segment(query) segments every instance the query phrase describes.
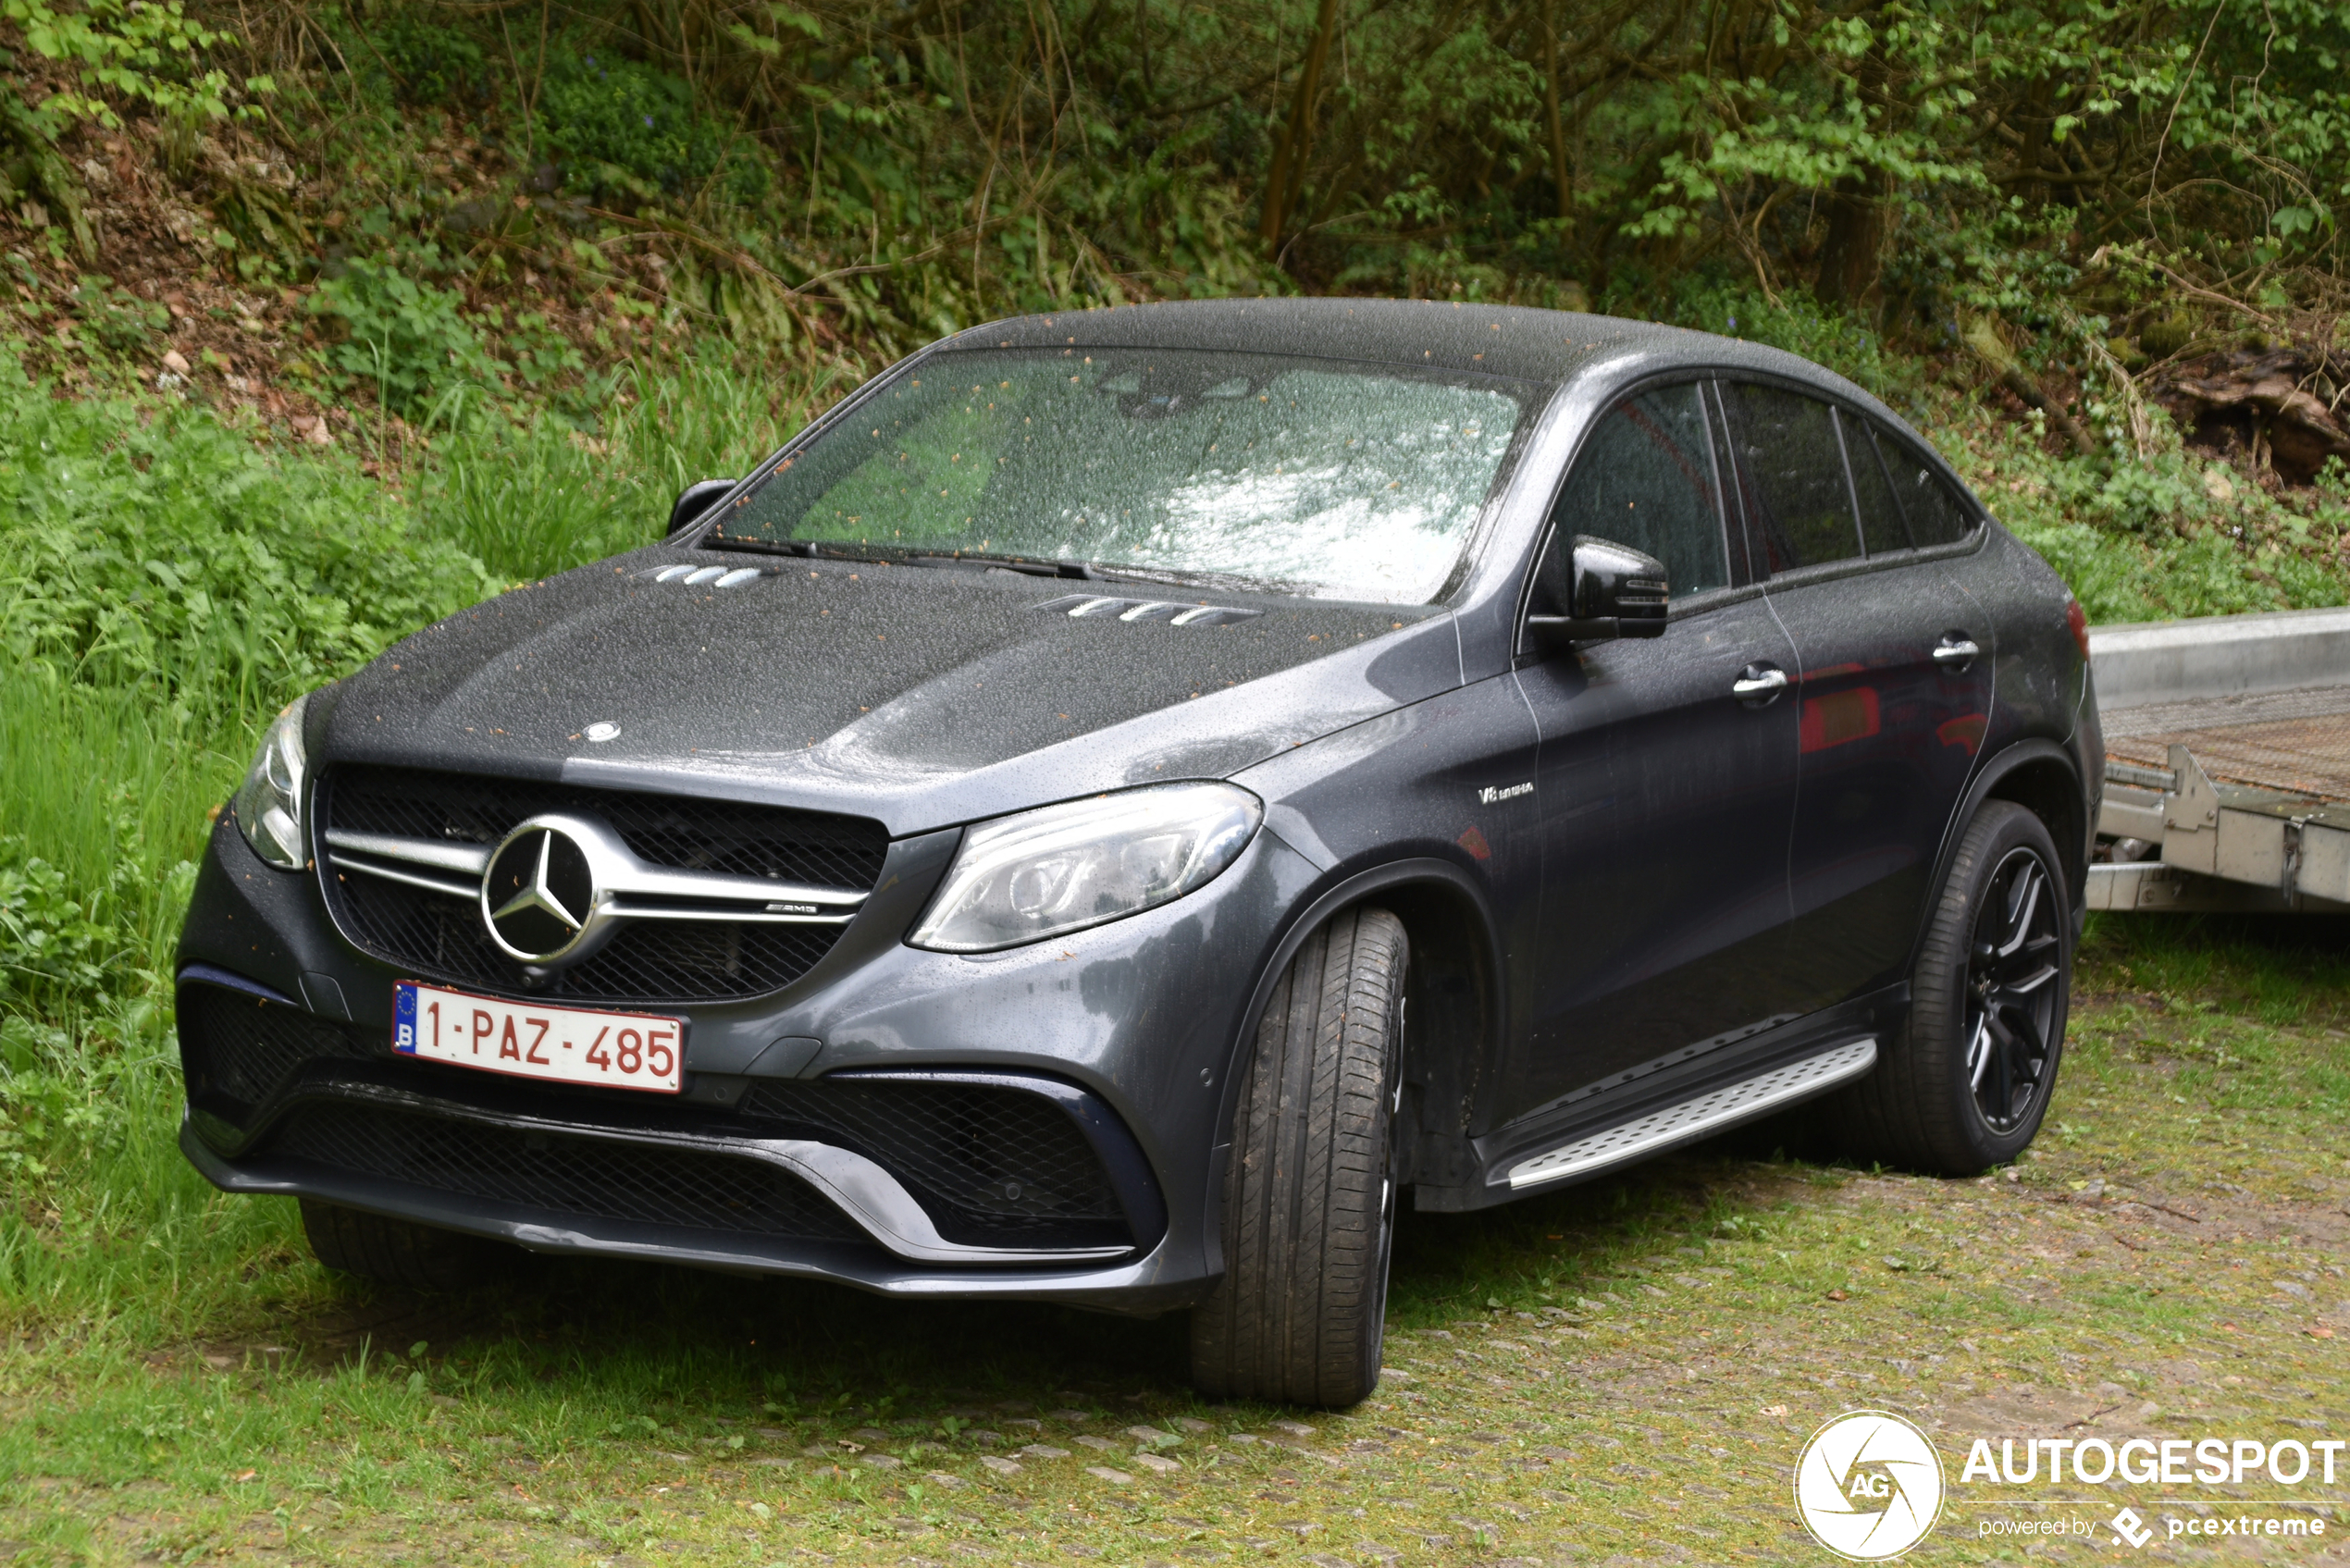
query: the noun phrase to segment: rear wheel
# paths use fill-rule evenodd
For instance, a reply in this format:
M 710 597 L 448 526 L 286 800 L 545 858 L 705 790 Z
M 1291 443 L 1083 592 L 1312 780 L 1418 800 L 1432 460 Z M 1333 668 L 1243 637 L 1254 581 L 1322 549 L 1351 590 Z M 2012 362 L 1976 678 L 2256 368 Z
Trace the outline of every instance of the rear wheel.
M 447 1291 L 479 1284 L 504 1271 L 514 1259 L 514 1249 L 484 1239 L 394 1219 L 308 1198 L 300 1199 L 303 1226 L 314 1255 L 326 1267 L 420 1290 Z
M 2056 1081 L 2069 1006 L 2072 924 L 2059 857 L 2045 824 L 2028 809 L 2009 801 L 1986 802 L 1964 833 L 1928 928 L 1913 974 L 1911 1016 L 1871 1075 L 1840 1098 L 1862 1151 L 1895 1165 L 1944 1175 L 1967 1176 L 2014 1159 L 2035 1137 Z
M 1395 1128 L 1400 1097 L 1406 937 L 1400 920 L 1383 908 L 1355 908 L 1336 916 L 1305 943 L 1268 1000 L 1242 1088 L 1226 1176 L 1222 1222 L 1226 1275 L 1192 1317 L 1193 1379 L 1206 1395 L 1330 1407 L 1350 1406 L 1370 1394 L 1378 1380 L 1400 1161 Z

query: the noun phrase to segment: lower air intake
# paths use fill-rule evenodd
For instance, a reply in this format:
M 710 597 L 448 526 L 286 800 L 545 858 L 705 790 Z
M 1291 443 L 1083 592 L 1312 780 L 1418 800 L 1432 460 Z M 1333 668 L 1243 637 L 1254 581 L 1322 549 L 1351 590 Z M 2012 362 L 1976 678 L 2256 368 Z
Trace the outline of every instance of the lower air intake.
M 865 1242 L 865 1233 L 824 1198 L 785 1171 L 757 1161 L 678 1149 L 654 1148 L 360 1106 L 324 1104 L 295 1110 L 270 1141 L 270 1152 L 341 1171 L 548 1213 L 616 1221 L 813 1241 Z
M 182 987 L 178 1007 L 184 1076 L 192 1103 L 240 1124 L 286 1085 L 305 1062 L 320 1057 L 363 1059 L 377 1055 L 357 1044 L 345 1030 L 303 1011 L 210 984 L 192 983 Z
M 1134 1243 L 1123 1207 L 1087 1137 L 1058 1104 L 1017 1088 L 879 1078 L 763 1081 L 744 1097 L 743 1114 L 798 1134 L 857 1151 L 890 1170 L 917 1198 L 945 1238 L 966 1244 L 998 1247 L 1076 1248 Z

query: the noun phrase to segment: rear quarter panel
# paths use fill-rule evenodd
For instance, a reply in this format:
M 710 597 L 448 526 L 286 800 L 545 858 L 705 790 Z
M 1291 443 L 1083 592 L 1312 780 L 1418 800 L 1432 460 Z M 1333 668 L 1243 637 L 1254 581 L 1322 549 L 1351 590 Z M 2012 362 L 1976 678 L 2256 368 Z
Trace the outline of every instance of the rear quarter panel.
M 2068 624 L 2069 588 L 2036 553 L 1994 522 L 1982 549 L 1949 562 L 1951 572 L 1991 615 L 1995 639 L 1994 704 L 1983 754 L 1991 759 L 2017 740 L 2034 736 L 2061 742 L 2071 735 L 2084 690 L 2087 667 Z

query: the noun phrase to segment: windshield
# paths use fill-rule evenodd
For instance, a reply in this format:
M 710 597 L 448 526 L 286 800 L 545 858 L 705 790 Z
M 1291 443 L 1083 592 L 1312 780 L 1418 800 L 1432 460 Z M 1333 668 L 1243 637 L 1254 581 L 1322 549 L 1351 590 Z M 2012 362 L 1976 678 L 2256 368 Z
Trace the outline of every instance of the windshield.
M 1443 587 L 1540 389 L 1516 381 L 1341 362 L 1208 352 L 1072 350 L 954 352 L 907 367 L 773 472 L 724 516 L 711 543 L 1071 562 L 1184 578 L 1239 579 L 1297 594 L 1392 603 L 1427 603 Z

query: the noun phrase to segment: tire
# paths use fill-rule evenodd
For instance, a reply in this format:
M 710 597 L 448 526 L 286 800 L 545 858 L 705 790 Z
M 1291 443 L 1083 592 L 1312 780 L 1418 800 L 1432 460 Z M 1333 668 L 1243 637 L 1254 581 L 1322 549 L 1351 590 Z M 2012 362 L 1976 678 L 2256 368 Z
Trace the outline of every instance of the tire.
M 1846 1141 L 1884 1163 L 1943 1176 L 1968 1177 L 2012 1161 L 2036 1137 L 2057 1078 L 2069 1005 L 2072 926 L 2059 855 L 2044 822 L 2020 805 L 1986 801 L 1965 831 L 1927 927 L 1913 973 L 1909 1018 L 1869 1077 L 1829 1103 L 1830 1117 L 1814 1125 L 1846 1127 Z
M 453 1291 L 480 1284 L 503 1273 L 513 1258 L 513 1249 L 493 1241 L 304 1198 L 299 1201 L 303 1226 L 314 1256 L 326 1267 L 421 1291 Z
M 1226 1275 L 1192 1316 L 1193 1380 L 1206 1396 L 1339 1408 L 1360 1402 L 1378 1384 L 1400 1158 L 1395 1117 L 1400 1100 L 1404 977 L 1409 948 L 1402 922 L 1383 908 L 1357 907 L 1336 916 L 1306 940 L 1272 993 L 1259 1025 L 1235 1117 L 1221 1218 Z

